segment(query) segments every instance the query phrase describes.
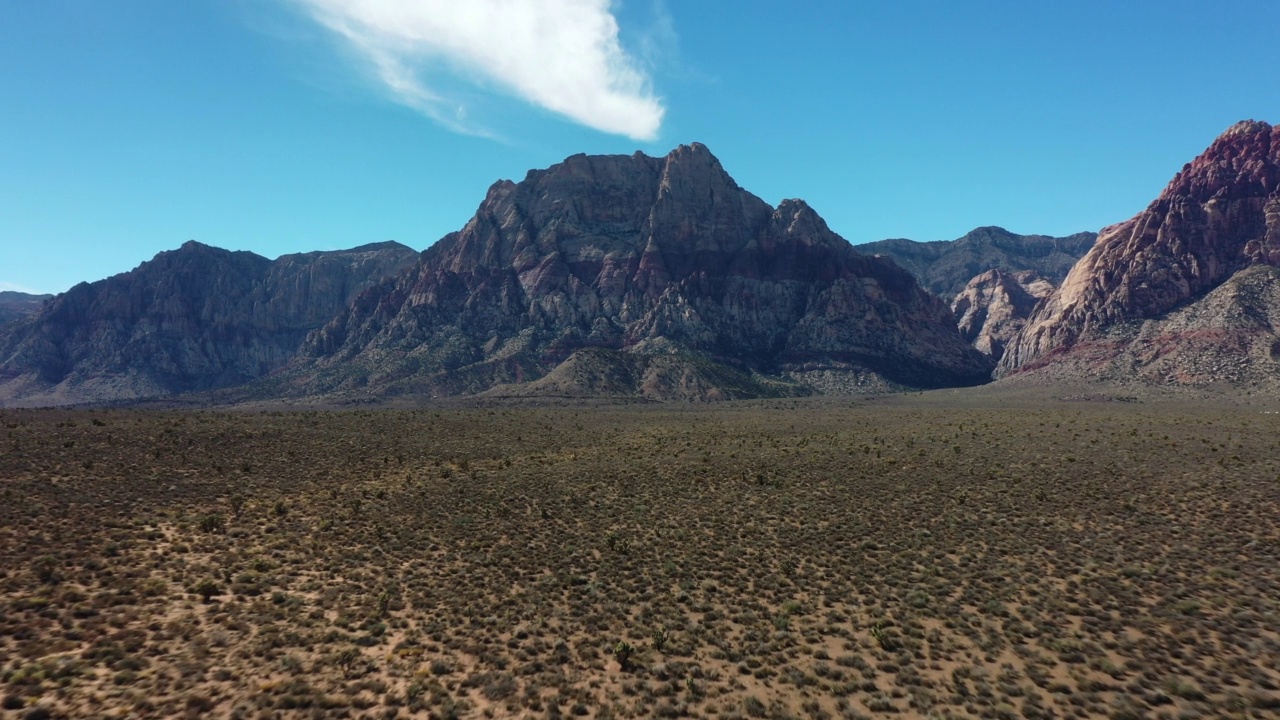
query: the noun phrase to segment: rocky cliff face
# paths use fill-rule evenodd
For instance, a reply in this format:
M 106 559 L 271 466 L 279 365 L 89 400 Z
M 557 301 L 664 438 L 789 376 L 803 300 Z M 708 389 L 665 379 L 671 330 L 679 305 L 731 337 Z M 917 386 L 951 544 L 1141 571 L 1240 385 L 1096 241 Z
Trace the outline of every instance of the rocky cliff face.
M 416 268 L 363 293 L 347 312 L 310 337 L 304 352 L 311 359 L 295 367 L 294 384 L 310 392 L 354 388 L 435 394 L 479 392 L 504 383 L 520 384 L 537 380 L 571 357 L 579 369 L 588 358 L 622 352 L 641 357 L 689 358 L 694 365 L 709 360 L 749 378 L 767 375 L 868 371 L 913 386 L 974 384 L 988 378 L 990 362 L 960 339 L 950 311 L 893 262 L 859 254 L 802 201 L 789 200 L 774 208 L 737 186 L 706 147 L 682 146 L 665 157 L 576 155 L 547 170 L 533 171 L 521 182 L 495 183 L 470 223 L 424 252 Z M 596 376 L 615 377 L 628 363 L 611 358 Z M 639 378 L 647 372 L 641 368 L 626 371 Z
M 998 361 L 1003 354 L 1005 346 L 1021 329 L 1039 301 L 1053 292 L 1056 288 L 1051 281 L 1030 271 L 1011 273 L 999 270 L 990 270 L 972 279 L 951 303 L 962 337 L 980 351 Z
M 977 276 L 994 269 L 1007 273 L 1031 272 L 1056 284 L 1062 281 L 1075 263 L 1092 247 L 1097 236 L 1088 232 L 1058 238 L 1039 235 L 1018 235 L 998 227 L 981 227 L 954 241 L 919 242 L 902 239 L 891 239 L 855 246 L 861 253 L 886 255 L 912 273 L 927 290 L 949 301 L 964 289 L 967 284 Z
M 161 253 L 132 271 L 96 282 L 81 284 L 49 301 L 39 312 L 0 329 L 0 402 L 8 404 L 56 404 L 109 401 L 224 387 L 260 377 L 288 361 L 309 332 L 329 320 L 372 283 L 413 263 L 416 252 L 397 243 L 384 243 L 343 251 L 287 255 L 273 261 L 248 252 L 230 252 L 189 241 L 178 250 Z
M 51 299 L 52 295 L 36 295 L 12 291 L 0 291 L 0 327 L 12 321 L 28 316 L 38 311 L 45 300 Z
M 1092 250 L 1072 269 L 1060 288 L 1040 305 L 1019 335 L 1010 344 L 997 371 L 1003 375 L 1059 362 L 1067 355 L 1092 358 L 1097 368 L 1128 349 L 1113 331 L 1148 320 L 1165 321 L 1166 314 L 1197 302 L 1241 272 L 1255 266 L 1280 266 L 1280 128 L 1250 120 L 1231 127 L 1176 177 L 1147 209 L 1124 223 L 1104 229 Z M 1191 312 L 1188 317 L 1200 317 L 1205 325 L 1174 323 L 1174 336 L 1162 339 L 1166 355 L 1190 356 L 1172 349 L 1184 338 L 1188 349 L 1202 338 L 1224 330 L 1211 319 L 1220 314 Z M 1258 341 L 1266 344 L 1266 332 L 1258 334 Z

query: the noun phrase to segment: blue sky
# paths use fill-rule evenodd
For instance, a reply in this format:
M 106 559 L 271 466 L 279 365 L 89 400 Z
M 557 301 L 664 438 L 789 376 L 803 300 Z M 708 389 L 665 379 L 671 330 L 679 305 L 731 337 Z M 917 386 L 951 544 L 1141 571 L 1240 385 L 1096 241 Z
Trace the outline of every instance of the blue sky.
M 525 0 L 518 15 L 488 12 L 497 0 L 44 0 L 0 3 L 0 287 L 53 292 L 123 271 L 188 239 L 269 256 L 395 239 L 420 250 L 466 222 L 494 180 L 515 178 L 579 152 L 664 154 L 680 143 L 705 142 L 740 184 L 769 202 L 802 197 L 854 244 L 890 237 L 952 239 L 979 225 L 1000 225 L 1017 232 L 1059 234 L 1098 229 L 1139 212 L 1176 172 L 1231 123 L 1248 117 L 1280 123 L 1280 94 L 1272 78 L 1280 60 L 1280 2 L 1092 1 L 1068 2 L 842 2 Z

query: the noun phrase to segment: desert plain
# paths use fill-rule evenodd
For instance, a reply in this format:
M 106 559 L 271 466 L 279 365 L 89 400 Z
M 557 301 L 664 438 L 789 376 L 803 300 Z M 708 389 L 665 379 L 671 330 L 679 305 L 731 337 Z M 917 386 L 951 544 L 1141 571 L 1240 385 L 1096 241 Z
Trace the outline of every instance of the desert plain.
M 868 718 L 1123 718 L 1274 717 L 1280 709 L 1280 410 L 1272 399 L 946 391 L 909 395 L 704 404 L 483 403 L 410 409 L 0 410 L 0 713 L 12 717 L 397 718 Z

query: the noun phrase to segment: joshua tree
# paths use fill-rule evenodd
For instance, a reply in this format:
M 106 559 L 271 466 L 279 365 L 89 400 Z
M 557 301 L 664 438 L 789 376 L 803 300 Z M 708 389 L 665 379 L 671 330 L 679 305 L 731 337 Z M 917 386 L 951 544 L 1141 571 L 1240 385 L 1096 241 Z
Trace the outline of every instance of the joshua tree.
M 663 652 L 666 643 L 668 639 L 668 634 L 665 628 L 655 628 L 652 632 L 652 642 L 654 649 L 659 652 Z
M 634 647 L 629 643 L 624 640 L 618 642 L 614 648 L 614 654 L 619 664 L 621 670 L 628 671 L 631 669 L 631 660 L 634 653 Z

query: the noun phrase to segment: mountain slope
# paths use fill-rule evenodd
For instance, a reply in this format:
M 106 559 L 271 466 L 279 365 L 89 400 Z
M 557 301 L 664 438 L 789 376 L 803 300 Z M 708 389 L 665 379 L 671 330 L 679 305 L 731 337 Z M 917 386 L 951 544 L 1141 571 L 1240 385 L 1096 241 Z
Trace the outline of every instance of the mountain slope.
M 722 364 L 744 374 L 787 375 L 802 382 L 807 373 L 872 372 L 911 386 L 975 384 L 989 377 L 990 362 L 960 340 L 950 311 L 892 262 L 859 254 L 802 201 L 790 200 L 775 208 L 740 188 L 702 144 L 676 148 L 668 157 L 576 155 L 546 170 L 531 171 L 521 183 L 495 183 L 470 223 L 425 251 L 415 270 L 387 280 L 360 296 L 349 311 L 313 335 L 290 376 L 292 391 L 451 394 L 482 392 L 500 384 L 532 383 L 578 353 L 598 348 L 647 356 L 687 357 Z M 579 355 L 574 363 L 616 361 Z M 650 388 L 642 393 L 657 396 L 669 391 Z
M 1273 394 L 1280 393 L 1280 268 L 1256 264 L 1240 271 L 1200 298 L 1153 318 L 1122 321 L 1093 331 L 1071 347 L 1048 353 L 1005 375 L 1005 382 L 1099 381 L 1112 385 L 1154 385 L 1247 390 Z
M 1075 263 L 1090 249 L 1097 234 L 1085 232 L 1059 238 L 1037 235 L 1018 235 L 998 227 L 981 227 L 954 241 L 920 242 L 902 239 L 890 239 L 855 246 L 860 253 L 886 255 L 912 273 L 925 288 L 949 302 L 975 277 L 992 269 L 1010 273 L 1030 271 L 1056 284 L 1062 281 Z
M 1207 350 L 1205 338 L 1231 337 L 1236 357 L 1269 357 L 1275 329 L 1270 322 L 1270 291 L 1251 293 L 1215 292 L 1255 266 L 1280 266 L 1280 129 L 1262 122 L 1248 121 L 1235 124 L 1183 169 L 1148 208 L 1126 222 L 1104 229 L 1093 249 L 1075 266 L 1059 289 L 1039 306 L 1024 328 L 1010 344 L 1000 364 L 1000 375 L 1055 366 L 1083 374 L 1109 374 L 1109 365 L 1130 357 L 1138 365 L 1132 370 L 1145 376 L 1155 356 L 1135 355 L 1128 343 L 1136 336 L 1160 333 L 1162 377 L 1171 382 L 1193 377 L 1204 382 L 1204 374 L 1194 370 Z M 1247 325 L 1229 322 L 1223 297 L 1245 297 L 1236 303 L 1238 311 L 1258 321 Z M 1271 373 L 1261 364 L 1248 373 L 1269 379 Z M 1252 288 L 1266 272 L 1238 281 Z M 1212 296 L 1213 307 L 1195 307 Z
M 163 252 L 132 271 L 92 283 L 82 283 L 50 300 L 39 312 L 0 329 L 0 402 L 11 404 L 55 404 L 114 401 L 236 385 L 268 373 L 288 361 L 309 332 L 333 317 L 369 284 L 412 263 L 418 253 L 398 243 L 384 243 L 343 251 L 287 255 L 273 261 L 248 252 L 231 252 L 189 241 L 178 250 Z
M 12 291 L 0 291 L 0 326 L 12 321 L 28 316 L 38 311 L 45 300 L 51 299 L 52 295 L 36 295 Z
M 998 361 L 1003 354 L 1005 346 L 1022 328 L 1038 302 L 1056 289 L 1052 282 L 1029 271 L 1010 273 L 994 269 L 973 278 L 952 302 L 951 307 L 956 316 L 960 334 L 980 351 Z

